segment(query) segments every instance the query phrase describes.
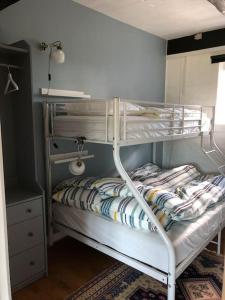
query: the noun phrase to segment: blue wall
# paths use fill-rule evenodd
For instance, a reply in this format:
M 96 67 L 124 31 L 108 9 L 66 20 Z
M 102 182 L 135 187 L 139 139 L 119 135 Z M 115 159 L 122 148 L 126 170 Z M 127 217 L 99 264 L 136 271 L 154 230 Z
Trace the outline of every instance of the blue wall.
M 32 52 L 33 100 L 35 104 L 35 132 L 38 166 L 38 174 L 40 181 L 44 182 L 43 148 L 41 99 L 38 88 L 47 86 L 48 54 L 39 52 L 38 45 L 41 41 L 51 42 L 59 39 L 63 42 L 66 55 L 66 61 L 64 65 L 52 65 L 52 88 L 80 90 L 90 94 L 94 98 L 111 98 L 115 96 L 145 100 L 160 101 L 164 100 L 164 94 L 166 47 L 166 41 L 137 29 L 122 23 L 68 0 L 22 0 L 16 4 L 0 12 L 0 42 L 11 43 L 20 40 L 25 40 L 29 42 Z M 95 146 L 91 148 L 97 153 L 98 160 L 90 162 L 89 173 L 100 173 L 107 174 L 113 170 L 111 152 L 108 146 L 103 147 Z M 127 166 L 134 166 L 150 159 L 150 145 L 123 149 L 123 159 Z

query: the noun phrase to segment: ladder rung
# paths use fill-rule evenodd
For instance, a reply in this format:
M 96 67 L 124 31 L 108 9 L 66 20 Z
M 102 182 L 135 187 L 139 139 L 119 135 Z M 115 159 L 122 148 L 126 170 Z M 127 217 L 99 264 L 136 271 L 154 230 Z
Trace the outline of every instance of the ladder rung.
M 219 167 L 217 168 L 220 169 L 221 169 L 225 167 L 225 164 Z
M 204 153 L 209 154 L 217 151 L 214 149 L 212 150 L 207 151 Z
M 214 241 L 211 241 L 210 243 L 218 245 L 218 242 Z

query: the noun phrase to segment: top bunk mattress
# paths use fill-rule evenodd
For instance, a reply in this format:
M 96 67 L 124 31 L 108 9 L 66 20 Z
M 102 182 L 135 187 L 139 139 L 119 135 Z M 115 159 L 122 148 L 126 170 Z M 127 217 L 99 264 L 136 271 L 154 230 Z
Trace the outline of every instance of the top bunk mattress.
M 173 121 L 162 119 L 155 119 L 150 116 L 126 116 L 126 123 L 123 117 L 120 118 L 120 139 L 125 140 L 142 139 L 155 138 L 164 136 L 184 134 L 195 134 L 200 132 L 199 121 L 192 117 L 187 117 L 184 124 L 184 132 L 180 129 L 176 129 L 178 127 L 182 127 L 183 121 L 181 120 Z M 55 116 L 53 124 L 54 126 L 54 136 L 73 137 L 84 136 L 87 140 L 112 141 L 113 139 L 113 116 L 108 116 L 107 121 L 105 116 L 90 116 L 92 115 L 85 116 L 66 115 L 62 116 Z M 204 115 L 202 131 L 208 131 L 210 127 L 210 120 Z M 176 127 L 173 129 L 170 127 Z
M 150 102 L 145 102 L 145 104 L 138 104 L 130 102 L 128 100 L 124 102 L 120 102 L 119 107 L 119 111 L 121 116 L 127 115 L 128 116 L 144 116 L 156 119 L 178 119 L 182 117 L 184 113 L 184 119 L 189 120 L 198 118 L 199 119 L 201 115 L 201 109 L 191 109 L 186 106 L 182 107 L 181 105 L 177 104 L 172 105 L 168 104 L 168 106 L 162 106 L 152 103 L 152 107 Z M 105 115 L 112 116 L 114 111 L 113 105 L 113 101 L 91 100 L 82 100 L 81 102 L 71 103 L 66 103 L 60 108 L 63 112 L 69 115 L 78 116 L 107 116 Z

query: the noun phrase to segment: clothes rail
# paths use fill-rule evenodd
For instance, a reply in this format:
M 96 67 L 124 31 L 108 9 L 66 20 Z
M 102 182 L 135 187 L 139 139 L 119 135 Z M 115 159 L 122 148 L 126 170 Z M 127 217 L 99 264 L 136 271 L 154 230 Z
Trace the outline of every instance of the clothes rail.
M 0 67 L 8 68 L 21 69 L 24 67 L 16 65 L 8 64 L 0 63 Z

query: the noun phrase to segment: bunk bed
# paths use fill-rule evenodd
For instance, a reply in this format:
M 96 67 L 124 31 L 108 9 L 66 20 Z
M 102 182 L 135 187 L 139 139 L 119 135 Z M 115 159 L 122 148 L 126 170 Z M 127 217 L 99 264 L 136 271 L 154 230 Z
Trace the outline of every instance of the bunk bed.
M 118 98 L 111 100 L 89 100 L 85 99 L 57 100 L 47 96 L 44 102 L 44 112 L 46 155 L 46 165 L 48 212 L 49 235 L 50 243 L 54 240 L 52 227 L 74 238 L 133 267 L 166 284 L 168 288 L 168 300 L 175 300 L 175 285 L 176 279 L 209 243 L 218 235 L 217 252 L 220 253 L 220 247 L 221 231 L 225 225 L 225 203 L 221 202 L 212 209 L 207 211 L 195 222 L 191 223 L 183 222 L 175 224 L 172 229 L 167 232 L 164 228 L 123 166 L 120 157 L 120 148 L 126 146 L 160 142 L 197 137 L 201 137 L 201 147 L 206 156 L 214 162 L 220 173 L 224 176 L 224 155 L 215 143 L 214 132 L 215 107 L 209 107 L 159 103 L 140 101 L 122 100 Z M 88 157 L 88 153 L 75 152 L 59 154 L 52 154 L 52 144 L 61 139 L 79 143 L 91 143 L 108 144 L 112 146 L 113 158 L 119 174 L 124 181 L 130 192 L 153 225 L 156 230 L 152 231 L 135 230 L 108 219 L 100 217 L 88 211 L 72 208 L 61 203 L 53 203 L 52 166 L 57 163 L 67 163 L 82 155 Z M 209 137 L 209 143 L 206 147 L 206 137 Z

